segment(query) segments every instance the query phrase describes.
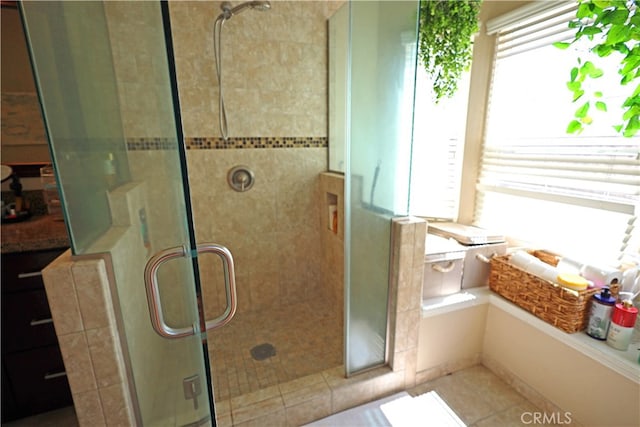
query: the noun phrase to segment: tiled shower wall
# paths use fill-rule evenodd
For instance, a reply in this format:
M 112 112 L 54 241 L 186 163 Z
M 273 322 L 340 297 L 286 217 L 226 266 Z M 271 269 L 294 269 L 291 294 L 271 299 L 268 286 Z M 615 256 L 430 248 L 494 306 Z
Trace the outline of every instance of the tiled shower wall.
M 319 174 L 327 170 L 327 38 L 326 20 L 342 2 L 320 1 L 273 1 L 271 10 L 264 12 L 249 10 L 234 16 L 224 24 L 222 39 L 222 72 L 230 138 L 227 142 L 220 138 L 218 119 L 218 86 L 213 44 L 214 19 L 221 13 L 220 2 L 173 2 L 170 6 L 177 75 L 184 131 L 189 152 L 187 157 L 197 239 L 203 242 L 217 242 L 230 248 L 236 260 L 239 310 L 258 310 L 283 303 L 322 298 L 329 293 L 322 278 Z M 220 304 L 224 304 L 218 262 L 201 263 L 206 302 L 210 315 L 220 312 Z M 243 193 L 232 191 L 227 182 L 227 172 L 236 165 L 246 165 L 255 172 L 256 182 L 252 189 Z
M 272 1 L 271 10 L 264 12 L 248 10 L 231 18 L 224 25 L 222 41 L 222 67 L 226 108 L 230 137 L 315 137 L 327 135 L 327 87 L 326 20 L 342 2 L 324 1 Z M 221 12 L 219 1 L 170 2 L 172 28 L 184 129 L 187 137 L 219 137 L 218 114 L 218 84 L 216 79 L 213 43 L 213 28 L 215 19 Z
M 222 44 L 224 95 L 231 139 L 225 141 L 220 138 L 218 120 L 218 85 L 213 45 L 213 23 L 221 11 L 219 1 L 182 1 L 169 3 L 183 129 L 187 146 L 189 178 L 197 241 L 214 242 L 228 246 L 235 258 L 240 310 L 259 309 L 283 302 L 294 302 L 336 294 L 322 279 L 320 216 L 319 174 L 327 170 L 327 20 L 344 1 L 273 1 L 271 10 L 264 12 L 249 10 L 234 16 L 224 26 Z M 160 18 L 156 5 L 137 4 L 133 7 L 115 2 L 106 5 L 115 69 L 118 78 L 124 133 L 130 151 L 149 151 L 166 148 L 153 142 L 171 137 L 173 125 L 168 120 L 169 85 L 156 59 L 163 55 L 154 27 Z M 225 300 L 217 259 L 200 263 L 209 316 L 218 315 Z M 233 192 L 227 184 L 226 171 L 239 164 L 246 165 L 256 173 L 256 186 L 246 193 Z M 129 155 L 129 165 L 135 180 L 144 181 L 158 174 L 138 163 L 139 156 Z M 128 41 L 134 37 L 141 41 L 133 45 Z M 156 87 L 150 97 L 149 83 Z M 152 211 L 163 206 L 151 206 Z
M 326 148 L 285 148 L 281 149 L 219 150 L 189 150 L 188 155 L 196 234 L 199 241 L 220 243 L 230 248 L 236 263 L 236 279 L 239 311 L 258 310 L 281 304 L 319 298 L 323 293 L 323 283 L 321 279 L 321 249 L 318 202 L 319 194 L 318 176 L 326 169 Z M 221 304 L 225 303 L 219 263 L 205 260 L 200 263 L 206 308 L 210 317 L 221 312 Z M 228 187 L 226 175 L 228 170 L 238 164 L 246 165 L 255 172 L 255 185 L 248 192 L 237 192 Z

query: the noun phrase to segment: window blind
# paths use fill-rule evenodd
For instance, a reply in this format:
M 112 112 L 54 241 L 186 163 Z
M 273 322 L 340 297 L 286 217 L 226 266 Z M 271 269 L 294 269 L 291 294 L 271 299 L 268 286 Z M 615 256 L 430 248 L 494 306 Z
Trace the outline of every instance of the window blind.
M 558 3 L 547 3 L 545 8 L 533 14 L 524 15 L 523 19 L 506 24 L 498 31 L 496 57 L 501 58 L 520 53 L 543 46 L 549 45 L 555 42 L 570 39 L 575 30 L 569 29 L 566 23 L 575 18 L 577 7 L 577 2 L 560 2 Z
M 564 254 L 614 263 L 625 256 L 638 257 L 639 244 L 637 220 L 640 210 L 640 138 L 622 138 L 615 133 L 605 116 L 595 117 L 594 123 L 580 136 L 567 135 L 565 130 L 578 105 L 571 102 L 571 95 L 566 86 L 571 68 L 575 65 L 578 57 L 586 58 L 589 50 L 580 46 L 563 52 L 550 44 L 571 37 L 568 22 L 575 17 L 576 3 L 562 3 L 554 8 L 547 8 L 538 15 L 527 15 L 521 22 L 512 22 L 498 31 L 496 53 L 477 190 L 477 197 L 474 223 Z M 600 83 L 609 109 L 608 117 L 621 117 L 619 106 L 625 98 L 625 88 L 620 88 L 615 61 L 607 63 L 598 58 L 593 61 L 605 70 L 605 76 Z

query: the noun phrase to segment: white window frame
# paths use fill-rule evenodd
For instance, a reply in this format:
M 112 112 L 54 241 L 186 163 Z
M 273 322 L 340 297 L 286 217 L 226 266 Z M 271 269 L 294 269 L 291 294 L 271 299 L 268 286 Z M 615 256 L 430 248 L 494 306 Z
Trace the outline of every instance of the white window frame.
M 470 94 L 470 99 L 465 146 L 460 206 L 458 221 L 464 223 L 472 223 L 475 208 L 476 194 L 476 187 L 483 149 L 482 144 L 484 136 L 487 107 L 489 100 L 489 86 L 492 76 L 493 62 L 482 63 L 487 57 L 487 51 L 493 58 L 494 52 L 491 42 L 495 34 L 502 29 L 542 13 L 548 13 L 550 9 L 557 8 L 560 2 L 535 2 L 490 20 L 486 23 L 487 33 L 482 34 L 483 40 L 477 40 L 474 52 L 474 73 L 471 84 L 476 93 Z M 628 211 L 629 206 L 622 206 L 619 208 Z M 571 4 L 575 5 L 575 2 L 562 2 L 566 5 Z M 637 210 L 637 206 L 631 208 Z M 473 109 L 474 114 L 470 114 Z

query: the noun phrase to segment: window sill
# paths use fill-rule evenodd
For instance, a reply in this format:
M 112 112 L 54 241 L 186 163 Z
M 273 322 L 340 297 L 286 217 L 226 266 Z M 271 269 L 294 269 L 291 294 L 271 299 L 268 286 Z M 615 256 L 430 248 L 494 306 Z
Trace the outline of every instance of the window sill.
M 492 292 L 486 287 L 472 289 L 444 297 L 433 298 L 423 301 L 422 308 L 422 318 L 432 317 L 483 304 L 489 304 L 508 313 L 553 338 L 565 344 L 584 355 L 604 365 L 640 385 L 640 365 L 638 361 L 640 354 L 640 331 L 637 326 L 632 337 L 632 343 L 626 352 L 613 349 L 603 341 L 593 339 L 584 332 L 568 334 L 556 328 Z

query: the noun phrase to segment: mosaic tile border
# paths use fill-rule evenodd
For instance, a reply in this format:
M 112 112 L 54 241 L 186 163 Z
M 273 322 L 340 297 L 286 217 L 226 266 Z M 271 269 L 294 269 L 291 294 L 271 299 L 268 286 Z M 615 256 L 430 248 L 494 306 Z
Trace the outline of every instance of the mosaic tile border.
M 225 140 L 218 137 L 189 137 L 185 139 L 185 145 L 187 150 L 215 149 L 245 149 L 268 148 L 324 148 L 328 147 L 328 141 L 327 137 L 236 137 Z M 132 151 L 173 150 L 177 149 L 177 142 L 169 138 L 127 138 L 127 150 Z
M 130 151 L 140 151 L 163 150 L 173 150 L 177 149 L 177 142 L 175 139 L 167 138 L 127 138 L 127 149 Z
M 223 138 L 215 137 L 195 137 L 193 138 L 186 138 L 185 142 L 187 149 L 242 149 L 265 148 L 320 148 L 329 146 L 327 137 L 235 137 L 229 138 L 225 141 Z

